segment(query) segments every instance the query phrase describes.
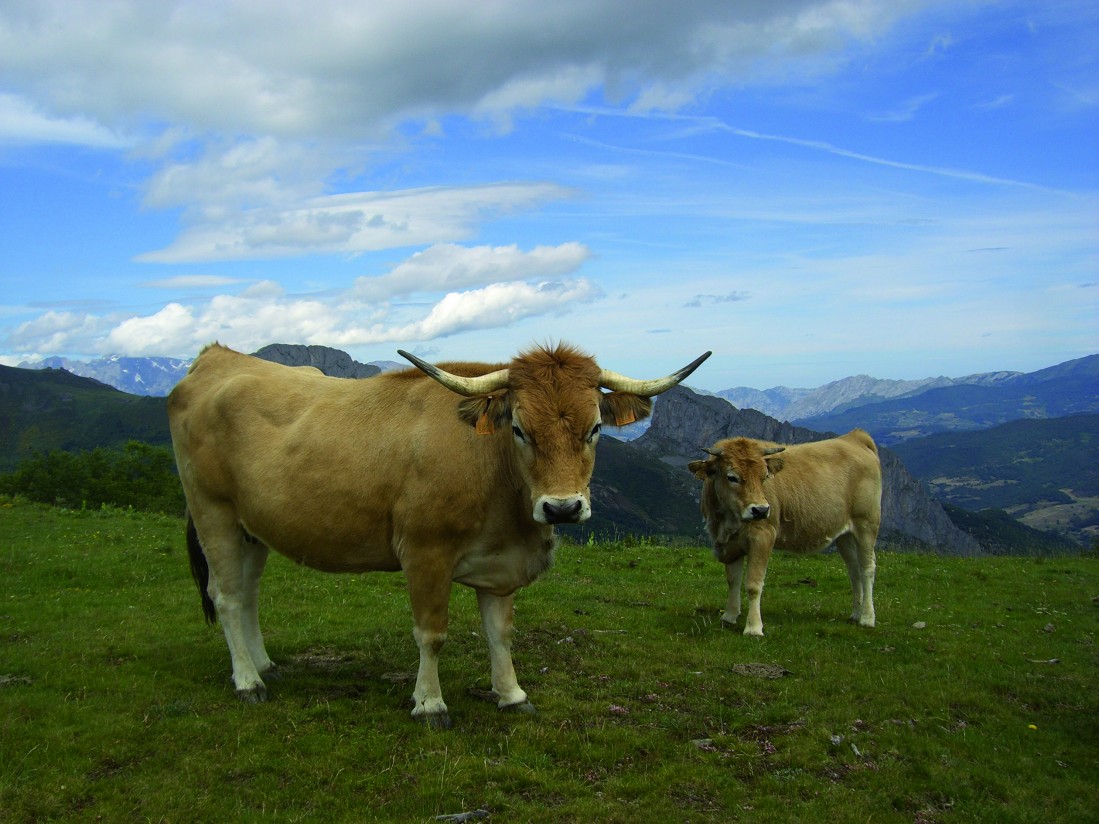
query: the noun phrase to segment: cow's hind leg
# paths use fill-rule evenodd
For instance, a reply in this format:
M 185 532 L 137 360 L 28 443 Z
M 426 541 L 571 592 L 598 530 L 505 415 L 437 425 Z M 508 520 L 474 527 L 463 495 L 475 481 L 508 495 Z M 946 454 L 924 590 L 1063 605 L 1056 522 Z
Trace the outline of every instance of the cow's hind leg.
M 866 627 L 875 627 L 876 618 L 873 601 L 873 591 L 876 573 L 875 535 L 862 535 L 852 532 L 840 536 L 836 541 L 836 547 L 846 566 L 852 590 L 852 609 L 850 620 Z
M 246 533 L 243 537 L 242 551 L 244 587 L 242 593 L 242 628 L 246 646 L 258 673 L 262 676 L 278 678 L 275 667 L 266 650 L 259 624 L 258 607 L 260 582 L 269 554 L 269 547 Z
M 447 638 L 449 601 L 451 582 L 450 570 L 410 567 L 405 570 L 408 582 L 414 623 L 413 635 L 419 649 L 419 665 L 413 697 L 412 717 L 434 728 L 449 728 L 451 724 L 447 707 L 442 696 L 438 670 L 439 654 Z
M 477 596 L 484 630 L 490 652 L 492 688 L 498 699 L 498 705 L 501 709 L 526 713 L 534 713 L 534 706 L 529 702 L 526 692 L 518 686 L 511 653 L 511 637 L 513 626 L 513 612 L 514 594 L 506 596 L 496 596 L 484 590 L 477 589 Z
M 196 518 L 195 525 L 209 568 L 208 592 L 222 626 L 232 660 L 233 678 L 238 697 L 250 703 L 266 701 L 266 687 L 259 673 L 271 668 L 272 664 L 264 648 L 258 625 L 258 598 L 259 582 L 268 552 L 266 546 L 247 539 L 230 511 L 214 512 L 207 508 L 202 519 Z

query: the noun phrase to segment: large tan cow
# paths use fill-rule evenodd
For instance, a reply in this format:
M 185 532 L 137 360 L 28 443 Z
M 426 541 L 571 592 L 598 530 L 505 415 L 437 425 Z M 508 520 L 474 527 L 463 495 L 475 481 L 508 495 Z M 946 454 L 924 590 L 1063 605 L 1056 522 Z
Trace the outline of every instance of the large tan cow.
M 853 593 L 851 620 L 869 628 L 875 625 L 873 594 L 876 566 L 875 546 L 881 518 L 881 468 L 875 443 L 867 432 L 857 429 L 837 438 L 798 445 L 783 446 L 742 437 L 722 440 L 706 451 L 710 457 L 688 463 L 689 470 L 704 482 L 700 504 L 717 559 L 725 564 L 729 590 L 722 622 L 734 626 L 741 612 L 741 582 L 745 555 L 748 560 L 747 592 L 749 603 L 744 635 L 763 635 L 760 603 L 767 566 L 773 548 L 800 554 L 818 552 L 834 544 L 846 565 Z
M 401 351 L 417 367 L 361 380 L 337 379 L 252 358 L 216 344 L 206 348 L 168 398 L 168 412 L 176 460 L 188 504 L 190 557 L 209 621 L 220 618 L 231 655 L 235 686 L 242 699 L 261 702 L 267 695 L 261 675 L 273 669 L 258 626 L 258 586 L 270 548 L 311 567 L 330 572 L 403 571 L 407 578 L 420 660 L 411 715 L 438 727 L 450 725 L 438 678 L 438 654 L 446 638 L 452 581 L 475 588 L 490 654 L 492 683 L 500 708 L 532 709 L 516 679 L 510 649 L 514 593 L 550 567 L 554 545 L 553 524 L 582 522 L 590 516 L 589 484 L 602 421 L 623 424 L 651 413 L 651 398 L 680 382 L 710 354 L 661 380 L 638 381 L 600 368 L 592 358 L 567 345 L 531 349 L 504 366 L 464 363 L 438 368 Z

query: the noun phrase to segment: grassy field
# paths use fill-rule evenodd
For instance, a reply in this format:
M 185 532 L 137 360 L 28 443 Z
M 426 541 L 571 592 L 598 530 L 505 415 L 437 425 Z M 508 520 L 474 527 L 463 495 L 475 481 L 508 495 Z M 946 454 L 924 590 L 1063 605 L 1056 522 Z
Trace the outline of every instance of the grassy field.
M 766 638 L 752 639 L 720 628 L 724 576 L 706 549 L 623 543 L 561 547 L 555 569 L 518 597 L 515 659 L 521 682 L 540 711 L 534 718 L 502 714 L 486 701 L 488 661 L 472 592 L 456 586 L 440 676 L 455 728 L 436 732 L 410 721 L 408 705 L 417 658 L 402 575 L 327 576 L 273 557 L 265 581 L 261 613 L 271 654 L 285 669 L 264 705 L 243 705 L 234 698 L 223 636 L 202 622 L 198 596 L 189 576 L 180 520 L 116 510 L 73 512 L 0 498 L 0 821 L 418 821 L 483 809 L 492 821 L 601 821 L 1066 822 L 1094 820 L 1099 806 L 1099 559 L 962 559 L 880 552 L 876 630 L 848 625 L 847 577 L 837 556 L 773 559 L 763 603 Z

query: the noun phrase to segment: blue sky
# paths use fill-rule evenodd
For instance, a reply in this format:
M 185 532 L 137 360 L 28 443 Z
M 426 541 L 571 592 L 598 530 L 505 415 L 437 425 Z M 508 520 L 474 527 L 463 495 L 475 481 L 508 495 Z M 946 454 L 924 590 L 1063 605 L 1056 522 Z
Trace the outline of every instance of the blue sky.
M 690 380 L 699 388 L 815 386 L 856 373 L 898 379 L 1004 370 L 1031 371 L 1099 351 L 1099 6 L 1093 2 L 922 2 L 918 0 L 724 0 L 689 2 L 407 0 L 399 5 L 346 2 L 84 2 L 0 0 L 0 362 L 12 365 L 54 354 L 88 360 L 105 354 L 191 356 L 213 339 L 249 352 L 271 342 L 330 344 L 362 360 L 395 360 L 398 347 L 435 359 L 504 360 L 535 342 L 565 339 L 593 353 L 608 368 L 642 377 L 668 373 L 709 349 L 716 353 Z

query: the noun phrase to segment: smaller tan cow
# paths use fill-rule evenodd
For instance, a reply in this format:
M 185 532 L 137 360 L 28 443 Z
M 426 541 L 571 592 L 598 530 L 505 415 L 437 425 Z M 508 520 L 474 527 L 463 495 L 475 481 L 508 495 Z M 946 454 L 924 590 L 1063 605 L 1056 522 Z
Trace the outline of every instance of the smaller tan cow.
M 742 437 L 722 440 L 706 451 L 710 457 L 689 463 L 688 469 L 703 482 L 701 507 L 717 559 L 725 564 L 729 589 L 723 623 L 734 626 L 741 612 L 741 586 L 744 558 L 748 557 L 748 612 L 743 634 L 763 636 L 760 602 L 771 549 L 803 554 L 821 551 L 834 544 L 846 564 L 853 595 L 851 620 L 869 628 L 875 625 L 873 594 L 876 567 L 875 546 L 881 519 L 881 468 L 876 446 L 869 434 L 857 428 L 843 436 L 818 442 L 784 446 Z

